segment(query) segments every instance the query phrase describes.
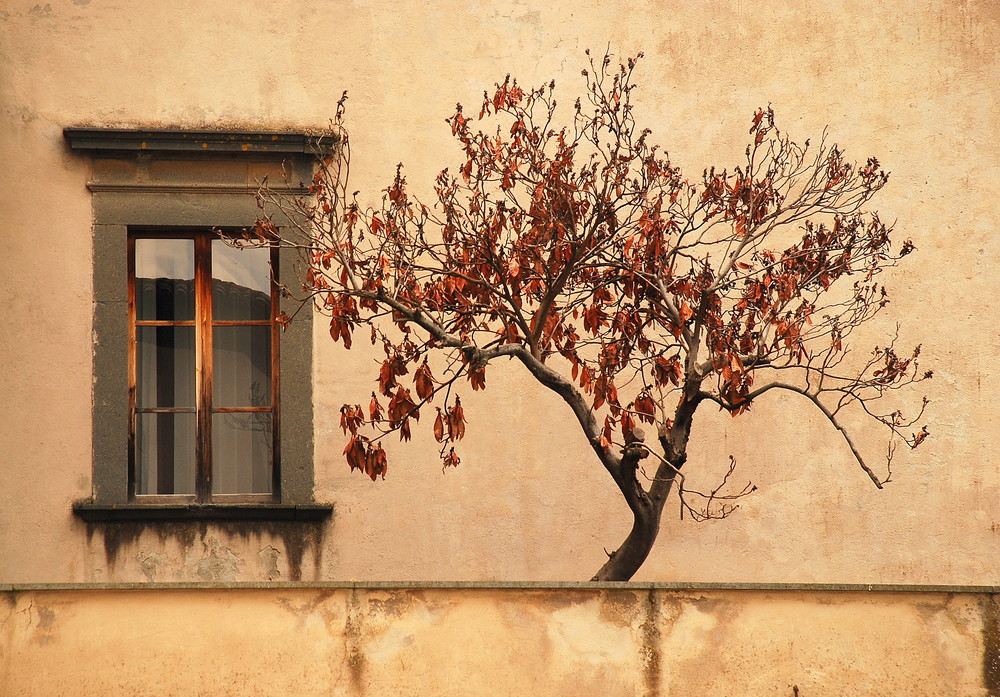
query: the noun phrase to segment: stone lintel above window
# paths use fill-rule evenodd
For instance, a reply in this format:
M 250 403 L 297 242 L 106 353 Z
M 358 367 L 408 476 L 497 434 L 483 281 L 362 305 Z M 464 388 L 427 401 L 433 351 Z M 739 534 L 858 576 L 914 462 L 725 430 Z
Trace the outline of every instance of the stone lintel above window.
M 171 151 L 192 153 L 203 152 L 254 152 L 284 154 L 314 154 L 335 145 L 333 136 L 301 132 L 270 132 L 202 130 L 156 129 L 141 130 L 105 128 L 70 127 L 64 129 L 64 134 L 72 150 L 103 151 Z

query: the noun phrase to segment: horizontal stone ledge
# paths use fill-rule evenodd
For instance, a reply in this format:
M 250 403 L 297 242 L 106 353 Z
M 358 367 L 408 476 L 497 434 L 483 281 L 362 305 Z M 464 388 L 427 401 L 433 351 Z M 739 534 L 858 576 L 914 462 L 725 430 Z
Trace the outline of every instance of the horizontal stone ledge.
M 442 581 L 353 581 L 248 582 L 142 582 L 120 583 L 42 583 L 0 584 L 0 592 L 51 591 L 149 591 L 172 590 L 327 590 L 350 589 L 380 591 L 405 590 L 566 591 L 592 591 L 615 590 L 631 591 L 722 592 L 761 592 L 947 594 L 1000 595 L 1000 586 L 973 585 L 883 584 L 791 583 L 655 582 L 594 582 L 576 581 L 554 582 Z
M 109 523 L 135 521 L 284 521 L 316 522 L 328 518 L 333 512 L 333 504 L 275 504 L 253 503 L 211 504 L 104 504 L 89 502 L 76 502 L 73 506 L 73 513 L 85 521 Z

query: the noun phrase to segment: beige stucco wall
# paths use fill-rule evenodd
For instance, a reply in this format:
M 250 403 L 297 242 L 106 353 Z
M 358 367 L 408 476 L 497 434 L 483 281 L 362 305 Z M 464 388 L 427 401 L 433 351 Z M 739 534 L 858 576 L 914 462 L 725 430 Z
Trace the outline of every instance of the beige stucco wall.
M 535 696 L 736 695 L 743 697 L 941 697 L 987 697 L 1000 691 L 996 599 L 982 594 L 626 589 L 329 588 L 267 588 L 263 589 L 29 590 L 0 593 L 0 693 L 3 697 L 189 695 L 262 695 Z
M 937 375 L 929 387 L 931 440 L 897 465 L 893 484 L 876 492 L 832 431 L 803 416 L 792 399 L 777 399 L 738 423 L 707 412 L 698 417 L 689 477 L 712 483 L 734 454 L 759 490 L 727 521 L 696 525 L 668 512 L 659 545 L 637 578 L 649 580 L 996 583 L 1000 544 L 1000 432 L 994 410 L 1000 342 L 993 310 L 1000 305 L 996 193 L 1000 186 L 1000 111 L 998 107 L 1000 6 L 990 0 L 916 0 L 908 3 L 828 0 L 799 5 L 779 1 L 607 2 L 584 6 L 575 1 L 470 3 L 380 2 L 179 2 L 148 4 L 113 0 L 6 0 L 0 14 L 0 212 L 0 582 L 342 579 L 588 579 L 628 529 L 624 506 L 555 398 L 497 368 L 486 395 L 464 395 L 471 427 L 460 468 L 443 474 L 426 442 L 393 449 L 390 477 L 376 485 L 347 471 L 336 416 L 344 401 L 363 401 L 371 389 L 364 356 L 344 354 L 316 326 L 316 496 L 337 506 L 333 520 L 320 531 L 230 528 L 202 524 L 107 534 L 72 517 L 70 505 L 91 491 L 91 216 L 87 161 L 69 154 L 60 131 L 68 125 L 277 129 L 323 127 L 341 90 L 349 89 L 356 189 L 376 193 L 402 160 L 418 194 L 456 154 L 443 119 L 458 101 L 475 104 L 484 88 L 510 71 L 529 85 L 555 77 L 567 104 L 578 86 L 584 47 L 644 53 L 638 114 L 687 172 L 736 161 L 752 110 L 770 102 L 793 137 L 816 137 L 824 128 L 855 157 L 878 156 L 894 175 L 876 203 L 920 253 L 887 279 L 893 292 L 892 310 L 868 338 L 883 343 L 899 319 L 902 344 L 923 342 L 925 359 Z

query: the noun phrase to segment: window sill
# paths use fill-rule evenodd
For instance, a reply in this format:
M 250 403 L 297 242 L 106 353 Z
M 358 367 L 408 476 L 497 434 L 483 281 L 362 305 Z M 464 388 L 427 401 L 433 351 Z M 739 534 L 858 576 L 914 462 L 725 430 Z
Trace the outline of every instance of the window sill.
M 169 504 L 100 504 L 87 501 L 78 501 L 73 504 L 73 511 L 75 515 L 87 522 L 158 521 L 195 521 L 216 520 L 231 521 L 235 520 L 288 521 L 317 522 L 328 518 L 333 512 L 332 504 Z

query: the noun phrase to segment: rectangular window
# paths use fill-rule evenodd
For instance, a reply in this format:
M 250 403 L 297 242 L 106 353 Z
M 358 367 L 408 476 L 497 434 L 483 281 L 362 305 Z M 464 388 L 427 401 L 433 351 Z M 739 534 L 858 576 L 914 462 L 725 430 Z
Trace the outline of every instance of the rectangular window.
M 278 500 L 278 335 L 277 248 L 236 248 L 212 230 L 130 230 L 128 240 L 129 388 L 129 490 L 132 500 L 154 503 L 187 500 L 201 503 Z
M 312 308 L 275 291 L 268 273 L 294 278 L 297 254 L 289 250 L 235 250 L 210 231 L 252 228 L 261 211 L 253 194 L 264 177 L 286 196 L 307 196 L 317 156 L 338 145 L 305 133 L 162 129 L 67 128 L 63 131 L 72 152 L 88 159 L 93 208 L 93 477 L 91 498 L 74 502 L 74 513 L 87 522 L 191 520 L 248 520 L 318 521 L 330 516 L 332 505 L 315 502 L 312 379 Z M 283 312 L 295 314 L 295 321 L 280 328 L 280 360 L 274 318 Z

